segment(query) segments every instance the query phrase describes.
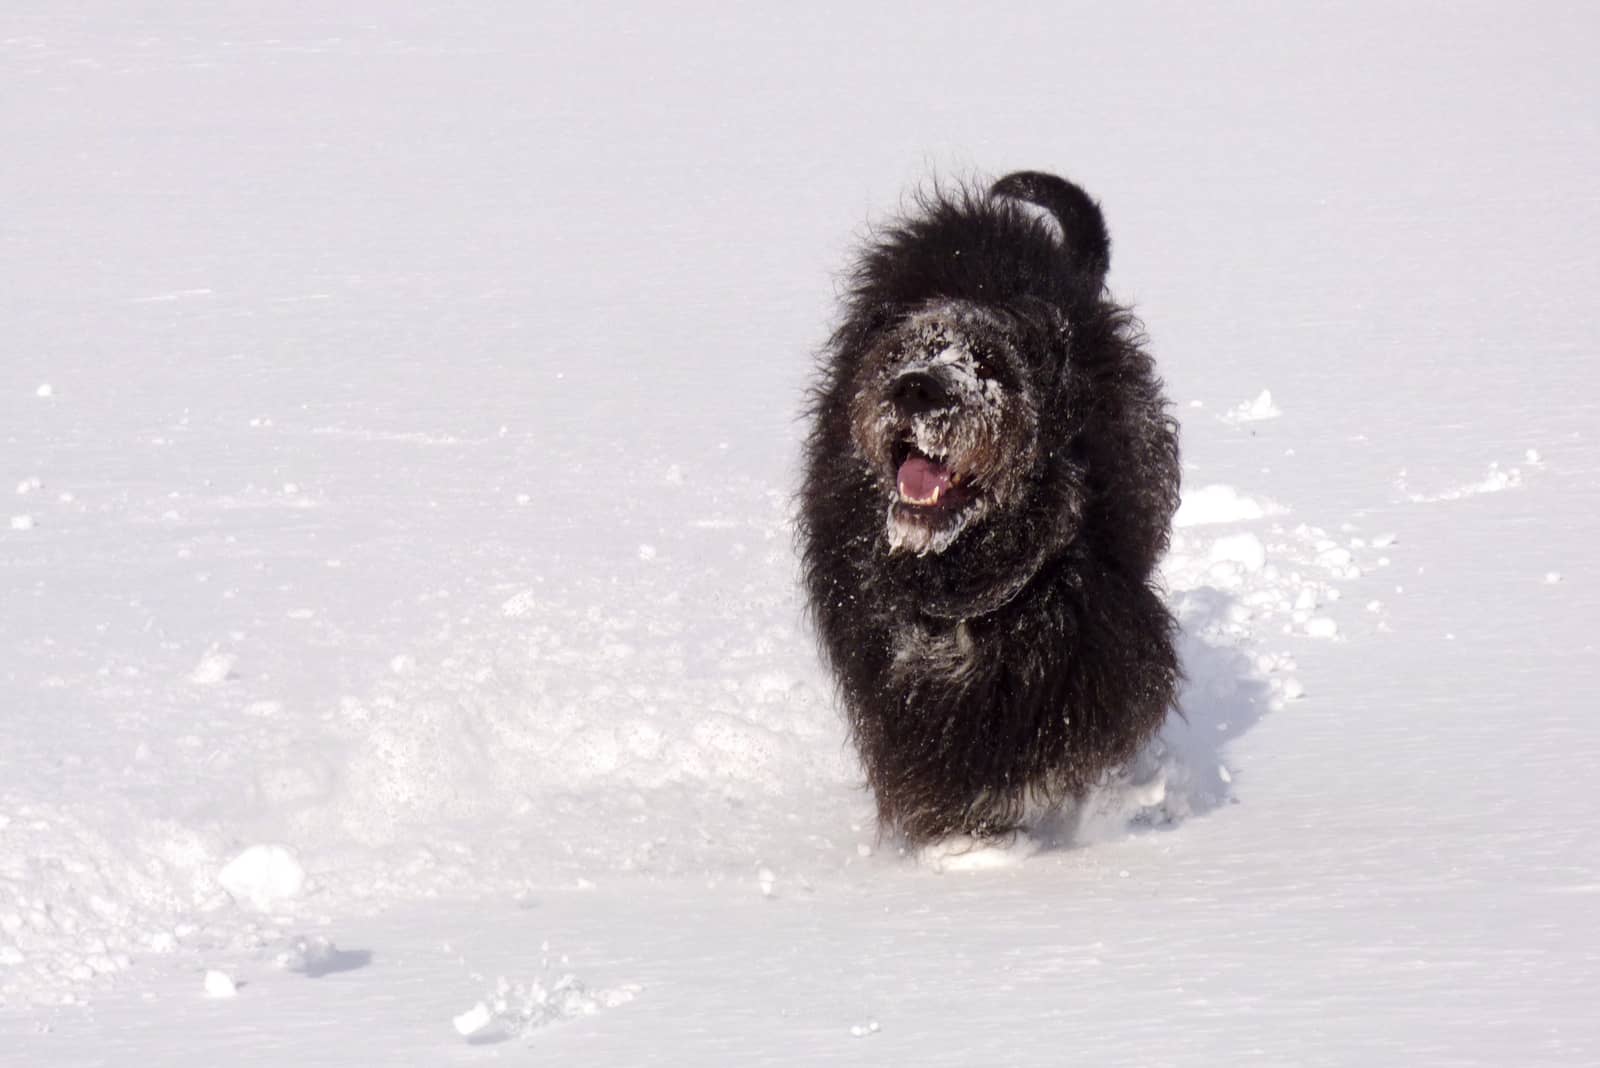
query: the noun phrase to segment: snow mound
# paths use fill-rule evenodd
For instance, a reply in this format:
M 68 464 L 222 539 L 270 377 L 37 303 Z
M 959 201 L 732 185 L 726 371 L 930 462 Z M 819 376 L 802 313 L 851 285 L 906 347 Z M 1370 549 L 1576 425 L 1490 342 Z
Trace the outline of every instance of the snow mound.
M 1213 563 L 1236 564 L 1248 572 L 1257 572 L 1265 566 L 1267 555 L 1266 547 L 1258 536 L 1252 533 L 1240 533 L 1222 537 L 1212 544 L 1208 554 Z
M 1432 503 L 1458 500 L 1485 494 L 1497 493 L 1520 487 L 1523 483 L 1523 473 L 1521 467 L 1503 467 L 1499 462 L 1491 462 L 1482 478 L 1429 493 L 1412 492 L 1409 488 L 1406 471 L 1402 471 L 1396 479 L 1396 487 L 1405 499 L 1413 503 Z M 1528 456 L 1530 466 L 1537 467 L 1540 463 L 1538 451 L 1530 450 Z
M 190 681 L 198 685 L 216 685 L 233 678 L 237 659 L 236 655 L 213 650 L 205 654 L 190 673 L 188 677 Z
M 1246 521 L 1284 513 L 1285 509 L 1271 501 L 1247 496 L 1231 485 L 1212 484 L 1194 489 L 1185 489 L 1174 520 L 1174 527 L 1181 528 Z
M 269 911 L 300 894 L 306 884 L 306 873 L 295 854 L 283 845 L 252 845 L 231 860 L 218 874 L 218 882 L 233 898 L 263 912 Z
M 0 1005 L 18 1001 L 52 1004 L 75 1004 L 87 991 L 107 988 L 141 956 L 171 952 L 195 930 L 186 918 L 224 902 L 211 875 L 211 851 L 203 836 L 161 821 L 128 827 L 125 813 L 113 802 L 99 809 L 81 803 L 70 810 L 0 791 L 0 997 Z M 119 828 L 114 835 L 102 828 Z
M 283 970 L 317 978 L 336 973 L 350 971 L 366 966 L 371 960 L 372 954 L 365 950 L 343 950 L 327 937 L 319 935 L 298 935 L 290 939 L 288 945 L 275 954 L 273 960 L 277 967 Z
M 593 1015 L 630 1002 L 644 988 L 634 983 L 606 989 L 591 989 L 575 975 L 566 974 L 549 983 L 537 978 L 525 983 L 512 981 L 504 976 L 499 977 L 488 994 L 466 1011 L 451 1018 L 456 1032 L 474 1043 L 496 1042 L 515 1037 L 525 1037 L 544 1027 L 577 1017 Z
M 1013 867 L 1021 863 L 1038 852 L 1042 844 L 1036 837 L 1025 833 L 1016 833 L 999 839 L 978 839 L 965 835 L 957 835 L 923 846 L 917 853 L 917 861 L 934 872 L 971 872 Z
M 784 831 L 792 811 L 823 813 L 843 823 L 865 803 L 827 680 L 816 660 L 794 580 L 789 501 L 752 481 L 701 489 L 677 485 L 660 489 L 720 511 L 732 504 L 745 517 L 735 526 L 682 525 L 654 536 L 658 556 L 640 559 L 635 540 L 622 545 L 630 569 L 619 575 L 557 569 L 519 576 L 428 639 L 410 643 L 402 669 L 374 672 L 366 689 L 329 703 L 322 720 L 328 739 L 273 755 L 257 774 L 259 818 L 303 856 L 343 856 L 319 881 L 325 891 L 370 893 L 383 884 L 463 888 L 589 879 L 614 872 L 666 873 L 749 866 L 764 858 L 778 866 L 821 847 Z M 506 825 L 511 832 L 495 850 L 461 828 L 480 824 Z M 373 867 L 348 864 L 351 841 L 373 851 Z M 854 851 L 836 850 L 832 864 L 842 866 Z
M 231 976 L 224 972 L 215 969 L 206 971 L 203 982 L 203 987 L 206 997 L 214 999 L 227 999 L 235 997 L 237 993 L 237 984 Z
M 1276 419 L 1282 414 L 1280 409 L 1274 404 L 1271 392 L 1264 389 L 1252 400 L 1241 403 L 1222 416 L 1223 421 L 1235 424 Z

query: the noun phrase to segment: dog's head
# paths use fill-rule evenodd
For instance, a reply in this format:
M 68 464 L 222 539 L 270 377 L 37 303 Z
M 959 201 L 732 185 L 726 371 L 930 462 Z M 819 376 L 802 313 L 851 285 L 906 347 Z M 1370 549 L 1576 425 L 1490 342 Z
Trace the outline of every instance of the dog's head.
M 964 618 L 990 611 L 1012 599 L 1047 559 L 1073 541 L 1085 516 L 1087 474 L 1080 439 L 1091 401 L 1072 359 L 1078 322 L 1099 317 L 1109 244 L 1100 210 L 1079 188 L 1051 175 L 1009 175 L 986 193 L 933 197 L 916 214 L 883 234 L 865 251 L 850 295 L 847 319 L 833 340 L 842 374 L 835 384 L 856 460 L 871 499 L 855 503 L 876 510 L 883 524 L 876 565 L 930 614 Z
M 993 513 L 1004 515 L 1027 490 L 1041 450 L 1039 384 L 1026 356 L 1027 344 L 1018 327 L 995 309 L 965 302 L 935 301 L 919 307 L 882 333 L 865 355 L 849 407 L 852 442 L 875 475 L 887 504 L 885 519 L 888 550 L 919 555 L 946 553 L 963 533 Z

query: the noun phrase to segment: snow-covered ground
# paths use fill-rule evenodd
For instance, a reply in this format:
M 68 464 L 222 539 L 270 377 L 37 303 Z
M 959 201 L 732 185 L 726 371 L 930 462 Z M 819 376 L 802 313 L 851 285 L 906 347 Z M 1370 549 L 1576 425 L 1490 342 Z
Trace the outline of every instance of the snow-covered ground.
M 802 5 L 792 13 L 510 4 L 20 3 L 0 19 L 0 860 L 0 1064 L 705 1063 L 1589 1065 L 1600 1061 L 1600 821 L 1593 812 L 1600 521 L 1598 17 L 1588 5 L 1295 7 Z M 1166 579 L 1185 628 L 1185 721 L 1037 852 L 982 871 L 938 870 L 880 842 L 796 596 L 791 520 L 802 390 L 852 238 L 929 174 L 1000 173 L 1022 166 L 1061 170 L 1102 198 L 1115 240 L 1112 288 L 1142 311 L 1184 427 L 1187 491 Z

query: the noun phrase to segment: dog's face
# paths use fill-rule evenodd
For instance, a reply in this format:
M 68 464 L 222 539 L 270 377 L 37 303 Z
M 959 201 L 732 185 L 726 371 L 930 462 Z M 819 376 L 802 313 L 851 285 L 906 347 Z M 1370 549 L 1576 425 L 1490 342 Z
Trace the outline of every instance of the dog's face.
M 944 554 L 969 528 L 1003 512 L 1021 491 L 1039 448 L 1038 406 L 1030 369 L 1018 350 L 1016 330 L 991 311 L 964 303 L 938 302 L 922 308 L 886 331 L 865 354 L 850 409 L 853 442 L 873 471 L 885 502 L 886 541 L 891 552 Z
M 876 475 L 885 500 L 885 534 L 891 552 L 944 553 L 965 531 L 1013 501 L 1038 453 L 1038 405 L 1027 365 L 1017 351 L 1015 331 L 993 313 L 973 305 L 941 302 L 920 309 L 890 329 L 867 351 L 850 408 L 851 437 Z
M 898 576 L 900 589 L 914 591 L 930 614 L 960 616 L 991 609 L 1011 596 L 1033 575 L 1042 560 L 1073 536 L 1080 511 L 1081 479 L 1070 459 L 1071 424 L 1065 347 L 1066 325 L 1059 314 L 1039 304 L 1024 310 L 955 300 L 928 301 L 865 339 L 849 394 L 851 442 L 876 491 L 871 506 L 883 517 L 882 566 Z

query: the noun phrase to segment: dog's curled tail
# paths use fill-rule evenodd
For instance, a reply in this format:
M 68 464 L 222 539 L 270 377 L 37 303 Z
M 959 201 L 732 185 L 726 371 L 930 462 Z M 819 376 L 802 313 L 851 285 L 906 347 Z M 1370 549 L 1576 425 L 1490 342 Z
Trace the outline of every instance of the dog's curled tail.
M 995 182 L 989 192 L 991 197 L 1004 197 L 1032 204 L 1048 211 L 1060 227 L 1064 248 L 1075 274 L 1082 278 L 1088 293 L 1097 294 L 1102 287 L 1109 267 L 1110 241 L 1103 215 L 1098 204 L 1079 186 L 1055 175 L 1033 171 L 1022 171 L 1009 174 Z

